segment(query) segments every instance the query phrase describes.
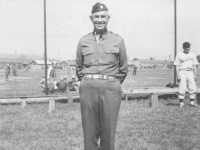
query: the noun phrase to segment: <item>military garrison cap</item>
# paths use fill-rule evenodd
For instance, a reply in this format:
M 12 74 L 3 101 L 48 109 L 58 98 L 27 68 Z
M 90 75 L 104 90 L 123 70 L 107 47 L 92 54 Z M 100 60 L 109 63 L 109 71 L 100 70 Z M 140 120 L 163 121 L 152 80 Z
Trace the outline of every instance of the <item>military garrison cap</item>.
M 93 6 L 91 14 L 92 13 L 94 13 L 102 11 L 108 11 L 108 9 L 105 4 L 102 4 L 98 2 Z
M 189 48 L 191 44 L 188 42 L 184 42 L 183 44 L 183 48 Z

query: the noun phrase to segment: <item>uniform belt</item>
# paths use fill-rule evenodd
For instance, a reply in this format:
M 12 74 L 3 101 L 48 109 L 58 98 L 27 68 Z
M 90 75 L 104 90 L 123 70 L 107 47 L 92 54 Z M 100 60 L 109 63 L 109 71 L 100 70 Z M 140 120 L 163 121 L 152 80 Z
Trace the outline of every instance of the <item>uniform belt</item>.
M 119 79 L 116 77 L 105 75 L 98 74 L 94 74 L 92 75 L 84 75 L 84 77 L 85 77 L 93 79 L 101 79 L 106 80 L 115 79 Z
M 192 69 L 183 69 L 183 71 L 192 71 Z

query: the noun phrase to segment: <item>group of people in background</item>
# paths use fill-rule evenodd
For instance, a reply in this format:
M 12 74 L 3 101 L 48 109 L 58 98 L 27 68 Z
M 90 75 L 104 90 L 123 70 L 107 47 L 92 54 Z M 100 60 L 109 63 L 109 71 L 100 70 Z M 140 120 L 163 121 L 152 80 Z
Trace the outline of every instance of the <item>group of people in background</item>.
M 10 65 L 11 64 L 6 64 L 4 68 L 5 72 L 4 70 L 5 74 L 5 80 L 8 81 L 9 81 L 9 76 L 12 69 L 13 76 L 17 76 L 17 65 L 16 64 Z
M 66 76 L 61 76 L 59 80 L 60 81 L 57 81 L 57 77 L 55 69 L 55 64 L 54 62 L 52 66 L 49 66 L 47 73 L 47 89 L 49 93 L 51 93 L 60 92 L 65 93 L 69 91 L 78 91 L 78 80 L 77 82 L 74 75 L 72 75 L 72 80 L 70 81 L 68 81 Z M 39 83 L 40 85 L 40 87 L 42 92 L 45 92 L 45 74 Z
M 49 93 L 53 93 L 57 92 L 66 93 L 69 91 L 78 91 L 78 87 L 79 85 L 78 81 L 76 81 L 74 74 L 72 77 L 72 80 L 68 81 L 66 76 L 61 76 L 59 80 L 60 81 L 52 80 L 47 79 L 47 89 Z M 45 74 L 39 83 L 40 87 L 40 91 L 43 92 L 45 92 Z

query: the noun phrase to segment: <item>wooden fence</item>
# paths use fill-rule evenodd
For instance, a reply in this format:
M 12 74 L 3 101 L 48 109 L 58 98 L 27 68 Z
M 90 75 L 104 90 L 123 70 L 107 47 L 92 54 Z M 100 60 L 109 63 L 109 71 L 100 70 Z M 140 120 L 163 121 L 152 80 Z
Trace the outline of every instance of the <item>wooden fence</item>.
M 55 109 L 55 101 L 62 100 L 67 100 L 68 104 L 70 105 L 72 104 L 74 99 L 79 99 L 79 93 L 77 92 L 69 92 L 71 93 L 66 93 L 66 95 L 62 96 L 51 95 L 47 96 L 26 96 L 4 97 L 0 98 L 0 104 L 19 103 L 20 103 L 22 108 L 25 108 L 27 105 L 27 103 L 36 102 L 49 102 L 49 110 L 48 108 L 49 113 L 52 113 Z M 129 97 L 132 96 L 140 94 L 147 94 L 149 97 L 149 107 L 155 108 L 158 107 L 158 95 L 169 94 L 177 94 L 178 92 L 178 88 L 165 88 L 167 87 L 159 88 L 152 88 L 154 87 L 146 88 L 134 88 L 128 87 L 130 88 L 122 88 L 122 96 L 125 97 L 125 100 L 128 100 Z M 198 88 L 197 93 L 196 100 L 197 104 L 200 104 L 200 88 Z

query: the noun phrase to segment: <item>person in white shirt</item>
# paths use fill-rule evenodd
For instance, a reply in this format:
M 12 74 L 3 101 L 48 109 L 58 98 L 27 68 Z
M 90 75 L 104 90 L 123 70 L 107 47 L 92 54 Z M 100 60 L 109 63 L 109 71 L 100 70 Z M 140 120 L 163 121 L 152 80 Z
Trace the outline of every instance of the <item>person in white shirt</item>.
M 184 42 L 183 45 L 183 52 L 178 53 L 175 60 L 174 65 L 176 66 L 176 70 L 179 84 L 179 91 L 180 107 L 182 107 L 184 106 L 184 102 L 183 101 L 185 97 L 185 93 L 188 92 L 189 92 L 190 101 L 190 105 L 195 107 L 197 106 L 194 101 L 195 100 L 197 88 L 196 83 L 196 78 L 198 62 L 196 57 L 194 53 L 190 52 L 190 45 L 192 45 L 188 42 Z

